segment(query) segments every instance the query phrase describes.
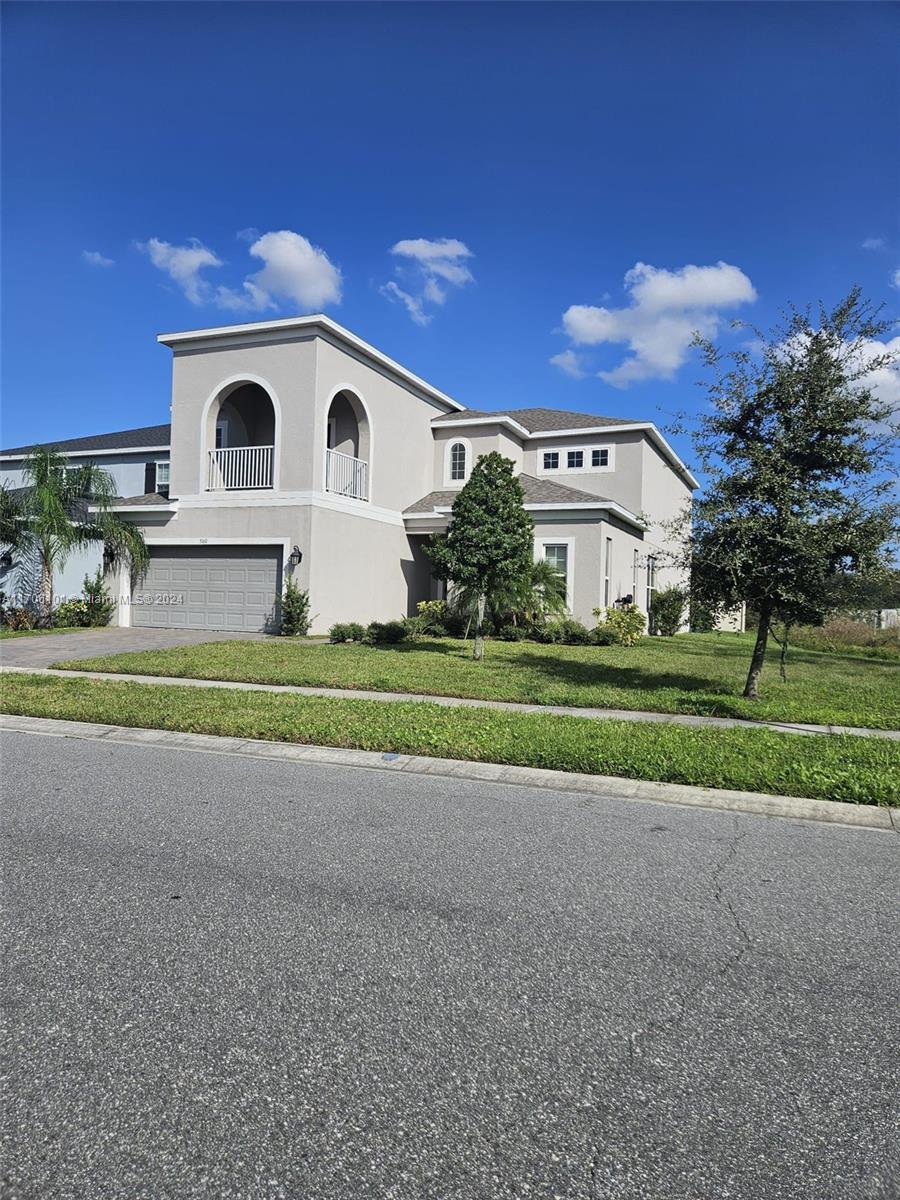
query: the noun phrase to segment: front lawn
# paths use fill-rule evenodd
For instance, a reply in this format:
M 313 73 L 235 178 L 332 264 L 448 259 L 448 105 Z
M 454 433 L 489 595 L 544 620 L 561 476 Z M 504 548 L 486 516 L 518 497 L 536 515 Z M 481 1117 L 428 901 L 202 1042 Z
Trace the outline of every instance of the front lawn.
M 752 647 L 751 635 L 687 634 L 672 639 L 644 638 L 637 647 L 578 647 L 490 641 L 482 664 L 471 660 L 471 644 L 442 638 L 374 648 L 360 645 L 316 646 L 279 638 L 263 642 L 219 642 L 56 663 L 61 668 L 208 679 L 392 691 L 561 705 L 613 708 L 895 729 L 900 728 L 900 664 L 828 652 L 790 650 L 786 684 L 778 676 L 777 649 L 770 653 L 762 684 L 763 698 L 755 703 L 740 697 Z
M 688 729 L 673 725 L 591 720 L 575 717 L 447 707 L 426 703 L 331 698 L 28 675 L 0 676 L 0 696 L 3 712 L 44 717 L 471 760 L 859 803 L 896 804 L 900 799 L 900 744 L 886 739 L 844 736 L 799 736 L 760 729 Z

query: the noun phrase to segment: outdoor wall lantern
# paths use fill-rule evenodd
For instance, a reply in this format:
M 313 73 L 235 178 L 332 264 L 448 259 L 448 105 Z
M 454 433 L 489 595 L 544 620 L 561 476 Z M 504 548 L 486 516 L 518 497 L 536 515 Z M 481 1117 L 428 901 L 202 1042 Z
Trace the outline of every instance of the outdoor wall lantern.
M 294 545 L 288 560 L 289 564 L 292 569 L 297 567 L 300 563 L 302 559 L 302 552 L 298 546 Z

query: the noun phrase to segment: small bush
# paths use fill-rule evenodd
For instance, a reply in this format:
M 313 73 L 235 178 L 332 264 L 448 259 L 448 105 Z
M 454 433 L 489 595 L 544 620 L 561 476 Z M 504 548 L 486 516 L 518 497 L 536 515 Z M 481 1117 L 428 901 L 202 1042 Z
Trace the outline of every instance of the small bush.
M 399 620 L 384 622 L 371 622 L 365 632 L 365 641 L 371 644 L 396 644 L 406 639 L 407 632 L 403 622 Z
M 444 629 L 447 636 L 455 638 L 464 638 L 469 620 L 468 615 L 452 610 L 448 609 L 444 618 Z
M 652 631 L 666 637 L 674 636 L 680 629 L 683 622 L 687 598 L 686 591 L 676 586 L 669 586 L 656 592 L 653 596 L 650 608 L 650 623 Z
M 37 626 L 37 614 L 26 607 L 4 606 L 2 617 L 3 627 L 13 631 L 31 630 Z
M 82 596 L 61 601 L 54 610 L 52 624 L 59 627 L 99 627 L 107 625 L 116 606 L 105 587 L 102 571 L 99 567 L 93 577 L 84 575 Z
M 349 626 L 345 623 L 334 623 L 329 630 L 329 641 L 336 644 L 343 643 L 352 640 L 348 632 Z
M 501 640 L 512 642 L 517 642 L 525 639 L 528 635 L 528 631 L 521 626 L 510 623 L 501 626 L 496 636 Z
M 601 624 L 591 631 L 591 639 L 593 643 L 599 646 L 607 646 L 620 644 L 618 635 L 615 630 L 609 627 L 605 624 Z
M 420 601 L 417 605 L 416 632 L 423 635 L 443 636 L 447 633 L 446 624 L 448 612 L 447 601 L 439 600 Z
M 597 641 L 600 629 L 604 629 L 615 637 L 616 643 L 625 646 L 633 646 L 639 642 L 644 633 L 646 624 L 644 615 L 634 604 L 606 609 L 605 621 L 600 622 L 594 636 Z M 599 618 L 603 613 L 604 609 L 594 609 L 594 615 Z
M 555 644 L 584 645 L 589 644 L 591 640 L 590 632 L 582 623 L 571 617 L 564 617 L 548 622 L 545 627 L 546 640 Z
M 346 624 L 347 636 L 347 640 L 354 642 L 361 642 L 365 641 L 366 629 L 360 622 L 350 622 Z
M 302 636 L 307 634 L 311 623 L 309 591 L 300 589 L 291 576 L 287 580 L 282 600 L 281 613 L 281 634 L 285 636 Z

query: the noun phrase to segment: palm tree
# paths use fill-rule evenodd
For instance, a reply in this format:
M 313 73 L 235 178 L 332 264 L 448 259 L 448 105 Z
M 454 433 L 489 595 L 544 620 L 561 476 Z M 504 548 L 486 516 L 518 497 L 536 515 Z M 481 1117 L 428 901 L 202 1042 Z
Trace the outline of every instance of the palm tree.
M 108 562 L 130 560 L 133 569 L 140 572 L 145 566 L 149 556 L 142 534 L 118 515 L 112 503 L 118 492 L 112 475 L 90 462 L 74 468 L 68 467 L 66 458 L 54 447 L 32 449 L 23 467 L 24 489 L 21 499 L 21 546 L 33 551 L 40 570 L 40 582 L 38 608 L 41 623 L 49 625 L 52 616 L 54 571 L 63 566 L 74 549 L 102 542 Z
M 506 617 L 516 624 L 521 620 L 527 623 L 541 623 L 549 616 L 562 615 L 566 610 L 566 578 L 551 564 L 543 559 L 530 563 L 530 568 L 505 588 L 487 595 L 486 606 L 496 623 Z M 452 604 L 455 610 L 472 620 L 479 599 L 475 589 L 458 588 L 454 590 Z

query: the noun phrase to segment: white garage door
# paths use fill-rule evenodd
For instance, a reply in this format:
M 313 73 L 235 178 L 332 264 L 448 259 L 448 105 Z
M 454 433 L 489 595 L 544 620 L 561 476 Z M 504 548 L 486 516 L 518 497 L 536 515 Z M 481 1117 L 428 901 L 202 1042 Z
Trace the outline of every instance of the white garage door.
M 222 546 L 218 547 L 151 547 L 149 565 L 145 574 L 135 587 L 132 596 L 132 625 L 145 627 L 196 628 L 215 630 L 253 631 L 271 630 L 276 619 L 276 600 L 281 590 L 281 548 L 262 546 Z

